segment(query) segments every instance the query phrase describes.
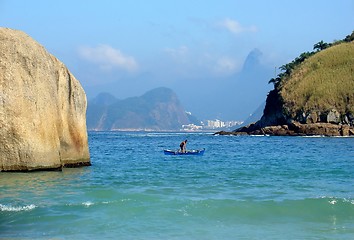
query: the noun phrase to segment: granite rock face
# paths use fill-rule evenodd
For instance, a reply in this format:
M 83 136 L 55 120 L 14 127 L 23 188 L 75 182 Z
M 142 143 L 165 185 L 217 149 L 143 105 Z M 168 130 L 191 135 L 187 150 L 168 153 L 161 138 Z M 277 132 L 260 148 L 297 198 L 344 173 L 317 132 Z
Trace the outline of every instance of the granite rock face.
M 86 112 L 87 102 L 85 93 L 79 82 L 59 60 L 47 52 L 44 47 L 39 44 L 23 32 L 4 28 L 0 28 L 0 171 L 26 171 L 37 170 L 60 169 L 64 166 L 77 166 L 90 165 L 90 161 L 86 123 Z

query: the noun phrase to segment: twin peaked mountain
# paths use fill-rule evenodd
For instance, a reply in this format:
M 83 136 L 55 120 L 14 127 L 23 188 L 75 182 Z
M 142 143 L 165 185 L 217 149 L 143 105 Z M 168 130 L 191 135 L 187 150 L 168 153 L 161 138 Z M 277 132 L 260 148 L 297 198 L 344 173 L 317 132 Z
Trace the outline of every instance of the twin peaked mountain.
M 116 98 L 108 93 L 101 93 L 95 98 L 89 101 L 87 112 L 87 126 L 89 130 L 105 131 L 116 130 L 151 130 L 155 131 L 164 130 L 179 130 L 182 125 L 195 122 L 191 117 L 191 115 L 187 114 L 178 99 L 177 95 L 169 88 L 160 87 L 152 90 L 139 97 L 132 97 L 122 100 Z

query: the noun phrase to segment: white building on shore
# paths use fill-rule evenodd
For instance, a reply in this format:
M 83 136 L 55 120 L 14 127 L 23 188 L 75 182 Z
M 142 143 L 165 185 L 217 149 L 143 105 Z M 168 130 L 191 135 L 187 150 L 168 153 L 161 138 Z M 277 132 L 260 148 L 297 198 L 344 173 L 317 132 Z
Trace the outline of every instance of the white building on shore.
M 244 122 L 240 121 L 222 121 L 218 119 L 214 120 L 206 120 L 206 121 L 201 123 L 201 125 L 197 125 L 193 124 L 182 125 L 181 131 L 197 131 L 210 130 L 221 129 L 232 128 L 236 126 L 240 125 Z
M 208 129 L 228 128 L 229 128 L 240 125 L 244 122 L 240 121 L 222 121 L 218 119 L 215 120 L 206 120 L 206 124 L 207 123 L 204 127 Z

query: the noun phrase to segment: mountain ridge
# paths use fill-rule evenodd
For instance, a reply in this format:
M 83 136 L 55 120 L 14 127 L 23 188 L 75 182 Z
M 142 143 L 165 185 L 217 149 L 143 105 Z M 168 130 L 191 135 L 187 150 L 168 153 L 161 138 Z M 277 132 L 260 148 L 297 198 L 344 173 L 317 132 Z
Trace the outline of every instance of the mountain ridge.
M 191 120 L 187 115 L 176 94 L 171 89 L 164 87 L 159 87 L 151 90 L 138 97 L 130 97 L 125 99 L 119 100 L 112 95 L 107 93 L 102 93 L 90 101 L 88 105 L 87 115 L 88 129 L 98 131 L 102 130 L 107 131 L 142 130 L 160 131 L 171 130 L 180 130 L 182 125 L 190 124 Z

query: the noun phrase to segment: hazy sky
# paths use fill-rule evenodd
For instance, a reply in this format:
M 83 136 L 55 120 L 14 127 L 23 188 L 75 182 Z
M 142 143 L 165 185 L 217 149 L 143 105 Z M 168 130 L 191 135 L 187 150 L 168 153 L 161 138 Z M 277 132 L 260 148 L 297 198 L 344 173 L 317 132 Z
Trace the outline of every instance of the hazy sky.
M 270 78 L 274 76 L 274 69 L 286 63 L 305 51 L 311 51 L 314 44 L 321 40 L 328 42 L 343 38 L 354 30 L 354 0 L 290 0 L 286 1 L 224 0 L 213 1 L 183 0 L 170 1 L 166 0 L 96 1 L 35 1 L 0 0 L 0 26 L 22 30 L 46 47 L 50 52 L 66 64 L 70 70 L 82 84 L 89 99 L 104 91 L 121 98 L 140 95 L 147 91 L 160 86 L 170 87 L 176 92 L 186 109 L 198 113 L 200 118 L 209 118 L 218 117 L 243 119 L 260 105 L 265 99 L 270 87 L 267 83 Z M 265 68 L 271 69 L 272 74 L 266 74 L 258 79 L 257 86 L 261 90 L 253 95 L 251 91 L 241 98 L 246 91 L 230 82 L 241 81 L 239 76 L 246 58 L 255 48 L 262 53 L 259 57 L 259 63 Z M 231 116 L 221 111 L 208 109 L 214 100 L 216 104 L 230 106 Z M 232 94 L 211 94 L 215 92 L 230 91 L 232 85 Z

